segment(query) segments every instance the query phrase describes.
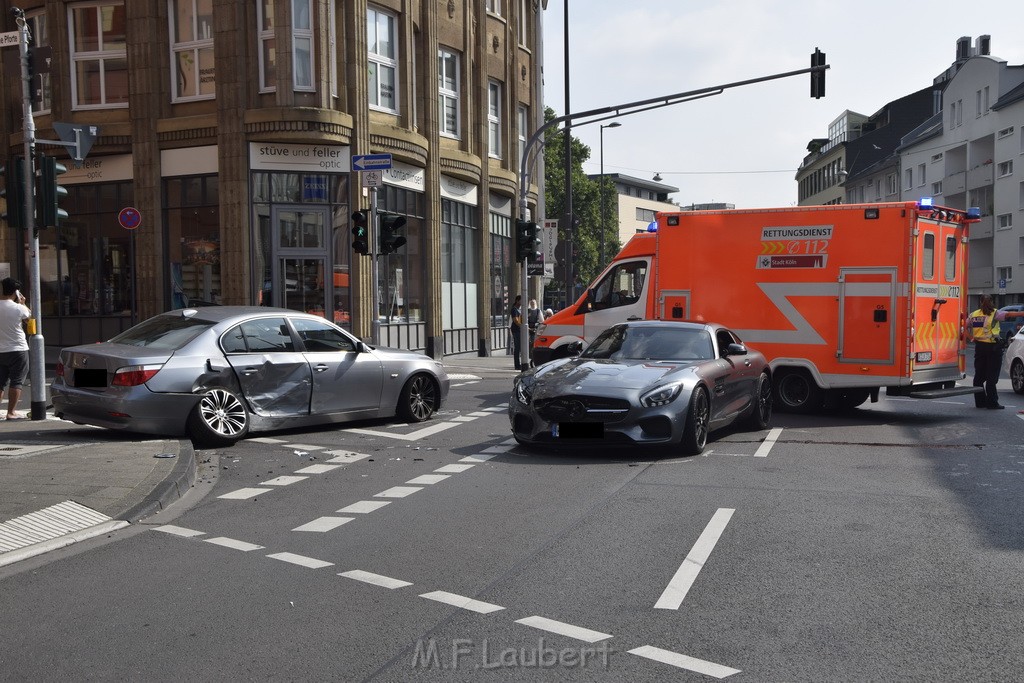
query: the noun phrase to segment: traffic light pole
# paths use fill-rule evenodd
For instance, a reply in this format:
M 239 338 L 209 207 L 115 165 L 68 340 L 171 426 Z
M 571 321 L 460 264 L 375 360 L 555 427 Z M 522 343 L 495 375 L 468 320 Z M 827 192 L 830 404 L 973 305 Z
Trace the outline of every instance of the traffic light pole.
M 370 216 L 367 222 L 367 236 L 370 259 L 372 303 L 373 303 L 371 341 L 374 346 L 380 346 L 380 303 L 379 298 L 381 294 L 378 279 L 378 262 L 377 264 L 379 227 L 378 220 L 378 199 L 376 187 L 370 187 L 371 203 Z
M 46 420 L 45 342 L 42 333 L 40 268 L 38 231 L 36 227 L 34 186 L 35 182 L 35 125 L 31 107 L 31 78 L 29 68 L 29 28 L 21 9 L 13 8 L 20 34 L 19 47 L 21 72 L 24 133 L 25 229 L 29 248 L 30 284 L 29 302 L 34 313 L 28 324 L 28 332 L 31 393 L 31 420 Z

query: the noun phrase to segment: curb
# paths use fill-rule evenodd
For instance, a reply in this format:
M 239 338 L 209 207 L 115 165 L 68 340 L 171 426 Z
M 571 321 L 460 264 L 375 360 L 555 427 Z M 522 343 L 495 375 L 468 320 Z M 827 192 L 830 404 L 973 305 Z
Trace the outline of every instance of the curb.
M 118 517 L 130 523 L 135 523 L 161 511 L 184 496 L 194 483 L 197 475 L 197 468 L 194 449 L 191 441 L 187 439 L 178 440 L 178 450 L 177 461 L 169 477 L 156 486 L 146 499 L 132 507 Z

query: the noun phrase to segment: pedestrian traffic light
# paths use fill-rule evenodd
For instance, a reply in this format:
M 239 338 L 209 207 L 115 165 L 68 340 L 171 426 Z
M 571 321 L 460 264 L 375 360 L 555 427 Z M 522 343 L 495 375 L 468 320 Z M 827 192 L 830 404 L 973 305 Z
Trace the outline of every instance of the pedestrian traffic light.
M 537 224 L 531 221 L 520 219 L 516 221 L 516 260 L 521 261 L 525 260 L 535 262 L 540 259 L 540 254 L 538 250 L 540 243 L 539 232 L 539 228 Z
M 361 255 L 366 255 L 369 253 L 368 230 L 368 221 L 367 214 L 361 210 L 353 213 L 351 217 L 353 224 L 352 232 L 353 236 L 352 246 L 354 251 Z
M 0 193 L 6 200 L 6 211 L 2 216 L 6 221 L 9 228 L 24 228 L 25 207 L 23 156 L 9 156 L 6 165 L 0 166 L 0 171 L 4 176 L 4 181 L 0 189 Z
M 810 95 L 814 98 L 822 98 L 825 94 L 825 86 L 826 70 L 824 68 L 810 72 Z M 811 67 L 826 67 L 826 54 L 817 48 L 811 56 Z
M 386 255 L 394 252 L 406 244 L 406 238 L 398 233 L 406 223 L 406 218 L 400 215 L 383 213 L 380 218 L 380 253 Z
M 53 157 L 39 155 L 40 182 L 38 198 L 39 208 L 37 214 L 39 218 L 37 227 L 57 227 L 61 220 L 68 218 L 68 212 L 60 207 L 60 201 L 68 196 L 68 190 L 57 182 L 59 176 L 67 172 L 67 167 L 60 163 Z

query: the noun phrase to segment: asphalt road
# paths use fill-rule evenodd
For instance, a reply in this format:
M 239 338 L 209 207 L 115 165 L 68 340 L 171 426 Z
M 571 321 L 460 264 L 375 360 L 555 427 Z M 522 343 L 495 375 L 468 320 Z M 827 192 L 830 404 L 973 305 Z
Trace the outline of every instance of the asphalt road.
M 511 442 L 506 411 L 508 376 L 457 381 L 445 412 L 423 426 L 365 422 L 350 428 L 274 433 L 218 451 L 200 451 L 199 484 L 180 504 L 131 528 L 0 571 L 0 679 L 503 681 L 634 681 L 1009 680 L 1024 658 L 1021 566 L 1024 477 L 1020 411 L 1024 399 L 1004 392 L 1005 411 L 975 410 L 969 397 L 931 402 L 889 399 L 840 416 L 776 416 L 772 431 L 715 433 L 704 456 L 684 459 L 671 452 L 593 448 L 529 451 Z

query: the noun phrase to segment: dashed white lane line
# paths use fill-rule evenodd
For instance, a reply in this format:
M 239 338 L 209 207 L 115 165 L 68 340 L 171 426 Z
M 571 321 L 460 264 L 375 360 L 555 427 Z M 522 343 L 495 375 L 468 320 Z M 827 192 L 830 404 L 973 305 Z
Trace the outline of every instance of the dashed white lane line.
M 205 535 L 205 532 L 193 530 L 173 525 L 164 525 L 153 528 L 155 530 L 170 534 L 188 538 Z
M 474 464 L 470 464 L 452 464 L 446 465 L 434 470 L 437 473 L 461 473 L 475 466 Z
M 263 485 L 278 486 L 285 486 L 302 481 L 309 477 L 303 476 L 295 476 L 283 475 L 270 480 L 265 481 Z
M 245 440 L 247 441 L 257 443 L 271 444 L 271 445 L 287 443 L 284 440 L 267 437 L 257 437 L 255 438 L 249 438 Z
M 337 464 L 318 464 L 316 465 L 312 465 L 295 471 L 296 474 L 322 474 L 339 468 L 343 465 Z
M 399 588 L 413 585 L 412 583 L 389 577 L 360 570 L 353 570 L 339 573 L 338 575 L 358 581 L 382 587 L 393 590 Z
M 369 455 L 348 451 L 328 451 L 327 454 L 335 456 L 325 462 L 332 464 L 349 464 L 369 457 Z
M 259 488 L 251 487 L 249 488 L 242 488 L 217 497 L 223 499 L 246 499 L 253 498 L 261 494 L 274 490 L 269 488 Z
M 475 418 L 480 417 L 485 417 L 490 415 L 494 413 L 486 411 L 475 411 L 477 412 L 468 413 L 466 417 L 471 417 Z
M 486 455 L 481 454 L 477 454 L 461 458 L 459 462 L 470 463 L 480 463 L 485 462 L 497 456 L 496 454 Z
M 727 508 L 720 508 L 715 513 L 654 606 L 657 609 L 678 609 L 710 555 L 715 545 L 723 532 L 735 510 Z
M 722 665 L 644 644 L 644 646 L 628 650 L 628 653 L 662 663 L 713 677 L 717 679 L 722 679 L 741 671 Z
M 286 446 L 288 448 L 304 451 L 314 451 L 323 450 L 328 447 L 317 445 L 303 444 L 287 443 Z
M 783 428 L 773 428 L 762 443 L 754 454 L 754 457 L 766 457 L 773 446 L 781 434 Z
M 286 552 L 267 555 L 268 558 L 274 559 L 293 564 L 309 568 L 317 569 L 332 566 L 333 563 L 323 561 L 308 557 Z
M 504 607 L 476 600 L 456 594 L 444 591 L 433 591 L 421 595 L 419 597 L 439 602 L 470 611 L 483 614 L 487 614 L 505 609 Z
M 590 643 L 598 642 L 613 637 L 611 635 L 539 616 L 533 616 L 517 620 L 516 623 Z
M 448 479 L 452 475 L 442 474 L 428 474 L 419 476 L 407 482 L 408 485 L 432 485 Z
M 367 514 L 390 504 L 390 501 L 360 501 L 337 511 L 339 513 L 344 513 Z
M 225 537 L 215 537 L 217 538 L 204 539 L 205 542 L 246 552 L 263 549 L 264 546 L 254 544 L 238 540 Z
M 452 418 L 451 417 L 451 421 L 460 423 L 469 422 L 476 420 L 478 418 L 475 416 L 467 415 L 465 416 L 460 416 Z
M 394 432 L 387 432 L 364 429 L 347 429 L 346 431 L 350 433 L 356 433 L 374 436 L 378 436 L 409 441 L 417 441 L 428 436 L 459 426 L 461 423 L 453 422 L 441 422 L 407 434 L 401 434 Z
M 423 489 L 422 487 L 402 486 L 396 486 L 374 495 L 374 497 L 389 498 L 403 498 Z
M 349 517 L 338 517 L 326 516 L 315 519 L 292 530 L 294 531 L 317 532 L 326 532 L 352 521 L 355 518 Z

